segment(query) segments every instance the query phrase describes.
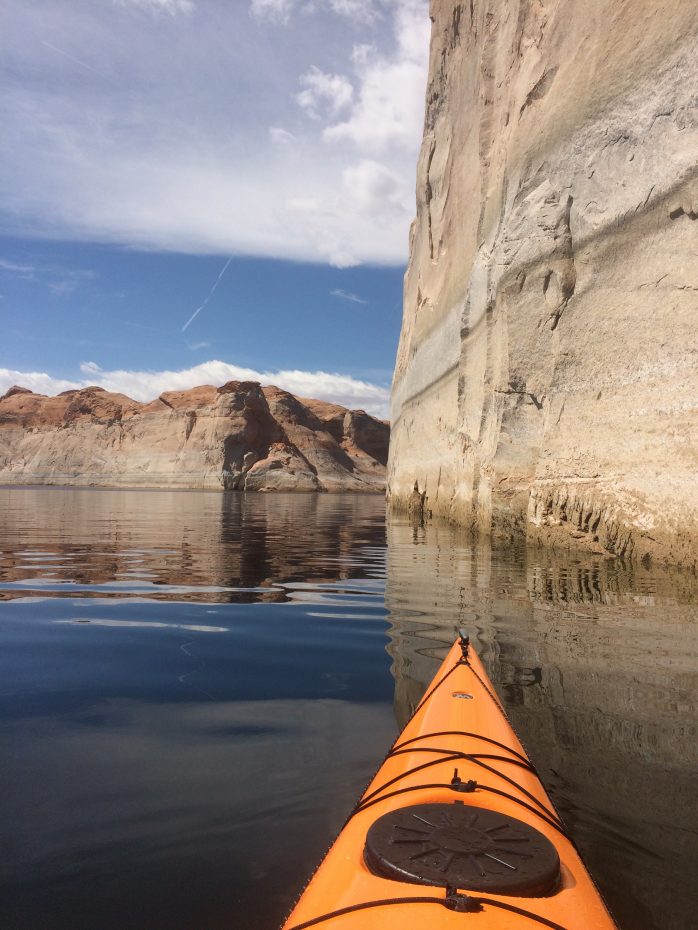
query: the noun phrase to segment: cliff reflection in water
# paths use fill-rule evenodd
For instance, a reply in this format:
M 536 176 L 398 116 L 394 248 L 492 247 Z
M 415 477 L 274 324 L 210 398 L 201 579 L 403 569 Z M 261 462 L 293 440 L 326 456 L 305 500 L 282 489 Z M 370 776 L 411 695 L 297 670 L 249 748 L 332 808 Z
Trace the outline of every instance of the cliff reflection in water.
M 512 552 L 474 546 L 454 529 L 392 521 L 388 526 L 388 563 L 386 601 L 392 626 L 390 649 L 396 681 L 396 715 L 404 724 L 461 626 L 468 629 L 515 726 L 620 925 L 633 930 L 683 930 L 694 923 L 692 896 L 698 829 L 694 792 L 696 765 L 696 662 L 697 588 L 694 576 L 633 567 L 610 561 L 558 557 L 535 550 Z
M 375 496 L 16 488 L 0 491 L 0 758 L 0 925 L 22 930 L 75 930 L 78 912 L 85 927 L 188 930 L 192 927 L 274 930 L 394 736 L 392 701 L 403 724 L 461 626 L 468 628 L 512 719 L 624 930 L 683 930 L 694 924 L 691 897 L 697 826 L 691 791 L 697 753 L 694 712 L 697 593 L 693 576 L 532 552 L 475 547 L 455 530 L 390 520 L 386 529 L 383 501 Z
M 50 596 L 115 597 L 138 594 L 152 599 L 222 603 L 281 602 L 289 600 L 288 586 L 280 587 L 278 582 L 307 584 L 370 576 L 361 558 L 351 556 L 367 546 L 385 546 L 383 506 L 379 497 L 347 494 L 328 495 L 307 493 L 241 495 L 236 493 L 89 489 L 0 489 L 0 600 L 22 597 L 35 590 Z
M 385 515 L 383 499 L 372 495 L 242 495 L 222 493 L 35 488 L 0 492 L 0 928 L 16 930 L 224 930 L 273 930 L 277 928 L 395 733 L 384 605 Z

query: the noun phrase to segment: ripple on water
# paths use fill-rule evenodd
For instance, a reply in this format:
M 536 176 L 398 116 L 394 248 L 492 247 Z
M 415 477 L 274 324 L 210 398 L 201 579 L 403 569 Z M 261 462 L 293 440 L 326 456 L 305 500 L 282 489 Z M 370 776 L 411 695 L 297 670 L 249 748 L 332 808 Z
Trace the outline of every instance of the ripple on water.
M 624 930 L 683 930 L 694 920 L 690 892 L 698 831 L 694 803 L 697 590 L 694 577 L 614 561 L 476 545 L 451 528 L 388 522 L 379 497 L 15 489 L 0 492 L 0 729 L 4 762 L 0 798 L 0 924 L 22 930 L 86 927 L 183 930 L 196 926 L 262 930 L 275 928 L 392 739 L 420 697 L 459 627 L 467 627 L 520 734 Z

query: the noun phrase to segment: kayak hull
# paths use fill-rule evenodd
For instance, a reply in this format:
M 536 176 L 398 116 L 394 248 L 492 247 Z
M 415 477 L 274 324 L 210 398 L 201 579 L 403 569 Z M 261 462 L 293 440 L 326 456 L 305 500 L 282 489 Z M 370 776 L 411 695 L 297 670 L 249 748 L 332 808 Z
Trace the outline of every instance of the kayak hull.
M 616 927 L 512 727 L 474 651 L 465 640 L 453 646 L 418 708 L 395 743 L 282 929 L 297 930 L 318 926 L 322 930 L 399 930 L 470 928 L 477 930 L 515 930 L 545 926 L 559 930 L 612 930 Z

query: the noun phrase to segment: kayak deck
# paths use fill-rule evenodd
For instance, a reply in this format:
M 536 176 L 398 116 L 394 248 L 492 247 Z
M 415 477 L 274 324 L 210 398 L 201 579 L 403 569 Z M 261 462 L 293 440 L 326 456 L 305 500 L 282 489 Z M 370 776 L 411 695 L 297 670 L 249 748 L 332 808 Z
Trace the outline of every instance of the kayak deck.
M 523 930 L 540 926 L 560 930 L 613 930 L 615 926 L 544 788 L 512 728 L 476 654 L 463 634 L 451 649 L 421 703 L 391 749 L 282 929 L 299 930 L 314 927 L 330 930 L 423 930 Z

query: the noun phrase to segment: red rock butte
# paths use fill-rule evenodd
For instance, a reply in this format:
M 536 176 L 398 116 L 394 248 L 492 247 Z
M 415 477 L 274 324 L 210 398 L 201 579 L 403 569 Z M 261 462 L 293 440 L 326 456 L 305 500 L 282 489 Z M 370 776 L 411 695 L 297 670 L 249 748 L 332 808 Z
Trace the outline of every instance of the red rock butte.
M 383 492 L 389 440 L 389 425 L 361 410 L 349 410 L 337 404 L 297 397 L 274 386 L 262 387 L 259 383 L 231 381 L 220 387 L 205 385 L 184 391 L 167 391 L 151 402 L 142 404 L 124 395 L 91 386 L 49 397 L 15 385 L 0 399 L 0 483 L 17 485 L 44 484 L 53 485 L 197 488 L 248 491 L 276 491 Z

